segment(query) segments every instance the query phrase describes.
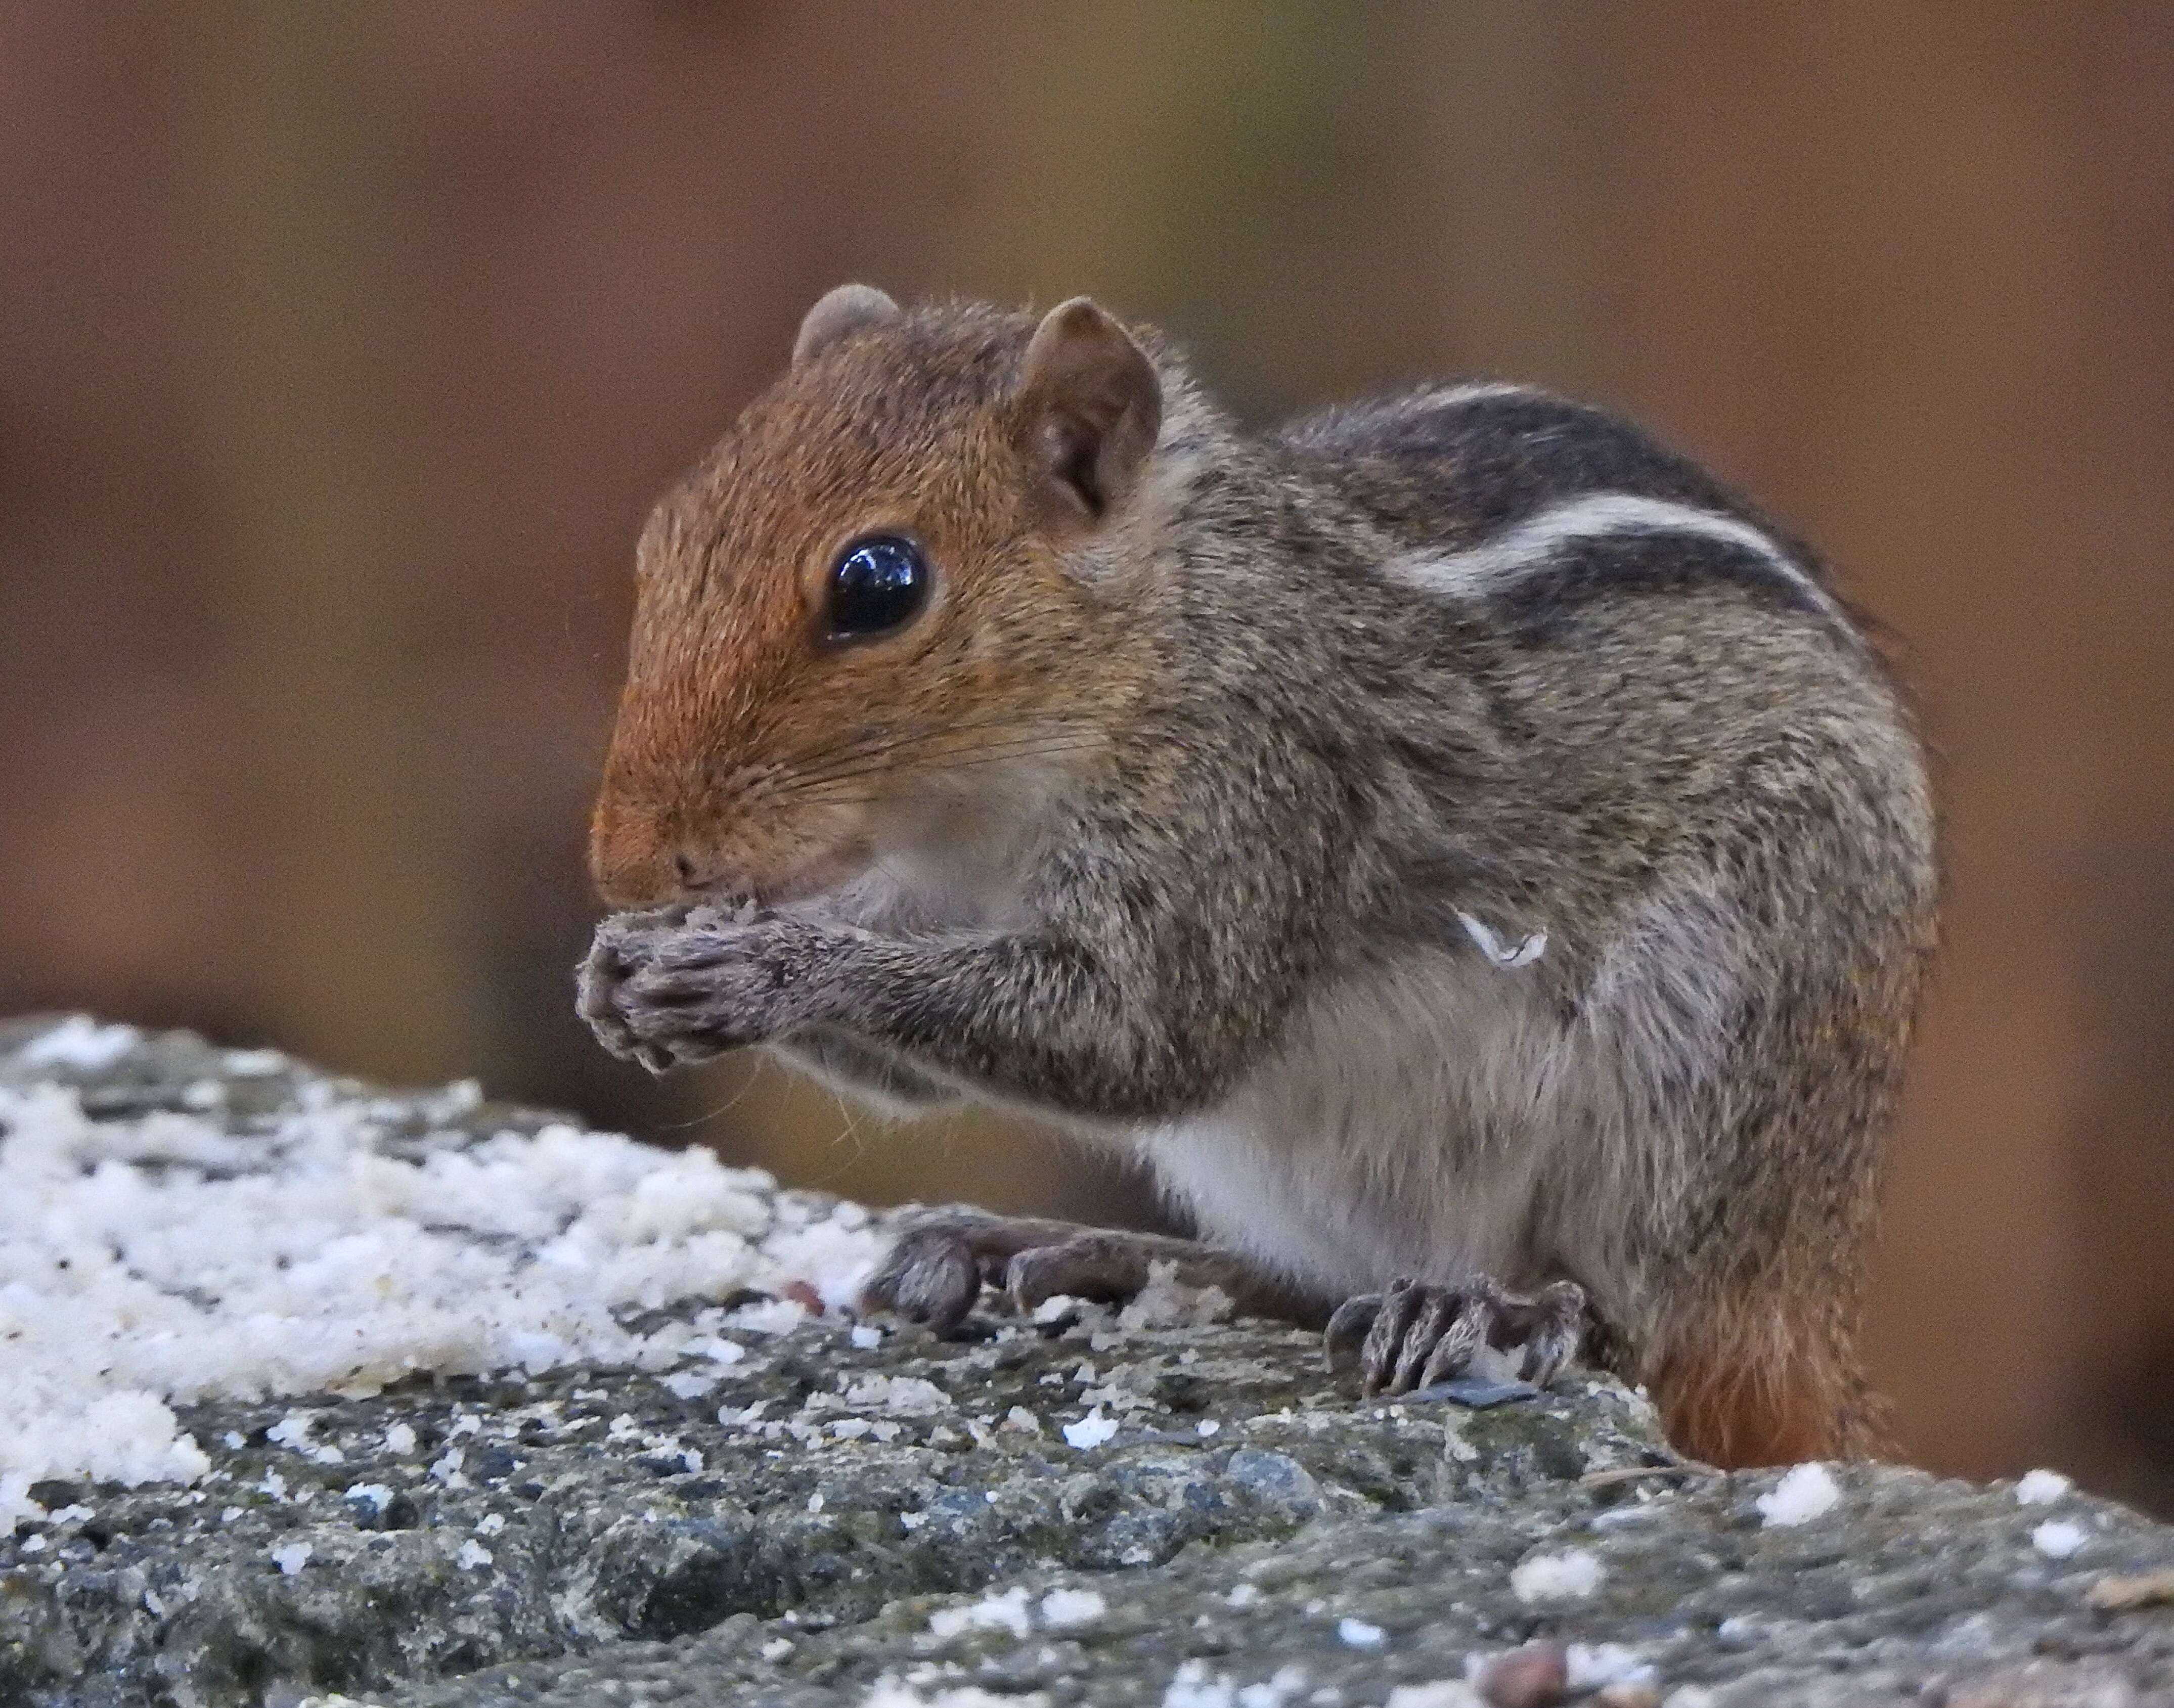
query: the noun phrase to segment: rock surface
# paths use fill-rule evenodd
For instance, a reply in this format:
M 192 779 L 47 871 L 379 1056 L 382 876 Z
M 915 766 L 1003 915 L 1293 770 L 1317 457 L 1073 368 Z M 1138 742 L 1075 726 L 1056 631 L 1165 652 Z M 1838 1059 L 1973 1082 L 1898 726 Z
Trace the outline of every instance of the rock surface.
M 174 1408 L 210 1462 L 194 1484 L 36 1484 L 37 1516 L 0 1540 L 0 1705 L 298 1704 L 312 1698 L 408 1705 L 768 1702 L 792 1705 L 1167 1704 L 1167 1708 L 1457 1708 L 1475 1703 L 2119 1705 L 2174 1699 L 2174 1531 L 2042 1479 L 2036 1500 L 1888 1466 L 1724 1475 L 1677 1462 L 1639 1397 L 1599 1380 L 1488 1410 L 1366 1402 L 1323 1371 L 1311 1338 L 1263 1325 L 1118 1320 L 1093 1307 L 1036 1326 L 987 1313 L 965 1342 L 756 1304 L 732 1318 L 738 1360 L 407 1380 L 373 1395 L 216 1398 Z M 290 1064 L 273 1074 L 176 1034 L 55 1061 L 48 1019 L 0 1024 L 0 1092 L 62 1083 L 100 1122 L 190 1109 L 239 1134 L 264 1132 L 302 1102 L 365 1095 Z M 485 1103 L 369 1095 L 408 1145 L 459 1145 L 542 1119 Z M 717 1305 L 701 1299 L 645 1314 L 641 1332 Z

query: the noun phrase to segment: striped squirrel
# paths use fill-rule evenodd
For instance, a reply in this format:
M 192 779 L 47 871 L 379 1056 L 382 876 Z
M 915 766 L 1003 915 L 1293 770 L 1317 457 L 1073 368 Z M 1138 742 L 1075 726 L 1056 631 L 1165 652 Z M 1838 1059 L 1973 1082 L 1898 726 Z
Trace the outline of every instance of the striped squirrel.
M 914 307 L 849 284 L 808 313 L 787 370 L 654 513 L 640 543 L 630 670 L 592 824 L 592 873 L 611 906 L 581 977 L 581 1009 L 608 1047 L 657 1068 L 758 1043 L 880 1106 L 911 1110 L 965 1097 L 1029 1112 L 1144 1164 L 1200 1230 L 1200 1243 L 938 1208 L 911 1214 L 870 1299 L 949 1330 L 989 1280 L 1026 1307 L 1057 1291 L 1123 1295 L 1155 1261 L 1327 1330 L 1373 1392 L 1398 1392 L 1508 1358 L 1540 1382 L 1579 1351 L 1649 1387 L 1678 1446 L 1725 1466 L 1869 1452 L 1883 1441 L 1857 1345 L 1882 1148 L 1935 930 L 1934 820 L 1922 750 L 1897 689 L 1811 556 L 1694 465 L 1608 413 L 1514 384 L 1453 384 L 1328 411 L 1256 436 L 1216 408 L 1164 340 L 1078 298 L 1039 316 L 963 304 Z

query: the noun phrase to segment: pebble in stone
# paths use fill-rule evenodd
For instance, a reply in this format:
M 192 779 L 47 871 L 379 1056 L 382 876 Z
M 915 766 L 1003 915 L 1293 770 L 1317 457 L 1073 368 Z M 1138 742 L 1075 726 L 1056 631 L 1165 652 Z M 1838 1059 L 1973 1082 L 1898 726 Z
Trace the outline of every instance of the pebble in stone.
M 1566 1699 L 1569 1670 L 1566 1648 L 1560 1642 L 1544 1641 L 1528 1644 L 1490 1660 L 1481 1669 L 1476 1684 L 1479 1694 L 1490 1708 L 1552 1708 Z

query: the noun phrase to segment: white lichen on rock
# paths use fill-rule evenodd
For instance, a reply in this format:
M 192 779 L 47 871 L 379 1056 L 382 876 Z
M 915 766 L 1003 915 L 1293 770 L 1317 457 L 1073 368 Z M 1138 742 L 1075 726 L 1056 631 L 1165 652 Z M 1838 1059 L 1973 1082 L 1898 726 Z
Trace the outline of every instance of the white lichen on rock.
M 583 1363 L 662 1370 L 689 1356 L 724 1354 L 717 1322 L 636 1332 L 624 1318 L 679 1300 L 790 1287 L 836 1305 L 849 1300 L 881 1250 L 881 1235 L 866 1210 L 781 1194 L 765 1173 L 727 1168 L 704 1149 L 670 1152 L 563 1125 L 435 1143 L 400 1143 L 395 1121 L 419 1106 L 316 1083 L 262 1132 L 230 1131 L 222 1116 L 186 1110 L 94 1120 L 65 1085 L 0 1090 L 0 1332 L 8 1345 L 8 1381 L 0 1385 L 0 1535 L 41 1511 L 27 1491 L 43 1478 L 192 1483 L 209 1463 L 171 1407 L 205 1398 L 369 1392 L 417 1373 L 479 1374 Z M 110 1068 L 142 1035 L 76 1017 L 18 1049 L 19 1065 Z M 312 1453 L 306 1416 L 296 1413 L 271 1433 L 277 1444 Z M 448 1113 L 475 1105 L 473 1087 L 440 1094 Z
M 2068 1477 L 2048 1469 L 2033 1469 L 2017 1481 L 2014 1496 L 2020 1505 L 2052 1505 L 2068 1494 L 2074 1485 Z
M 1841 1489 L 1825 1465 L 1813 1462 L 1795 1466 L 1782 1475 L 1772 1491 L 1757 1497 L 1755 1503 L 1766 1527 L 1791 1527 L 1809 1522 L 1829 1512 L 1840 1500 Z
M 1520 1601 L 1529 1603 L 1581 1598 L 1594 1593 L 1604 1575 L 1601 1564 L 1592 1552 L 1583 1549 L 1571 1549 L 1560 1554 L 1538 1554 L 1522 1561 L 1511 1573 L 1512 1591 Z

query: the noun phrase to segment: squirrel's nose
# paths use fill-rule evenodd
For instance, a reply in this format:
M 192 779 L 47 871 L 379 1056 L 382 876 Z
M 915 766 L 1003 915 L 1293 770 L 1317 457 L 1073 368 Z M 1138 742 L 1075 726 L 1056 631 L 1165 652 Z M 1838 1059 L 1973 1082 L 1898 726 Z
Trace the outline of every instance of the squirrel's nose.
M 701 866 L 696 856 L 651 814 L 616 812 L 601 805 L 592 828 L 588 866 L 596 889 L 607 905 L 619 910 L 652 907 L 687 899 L 698 890 Z

